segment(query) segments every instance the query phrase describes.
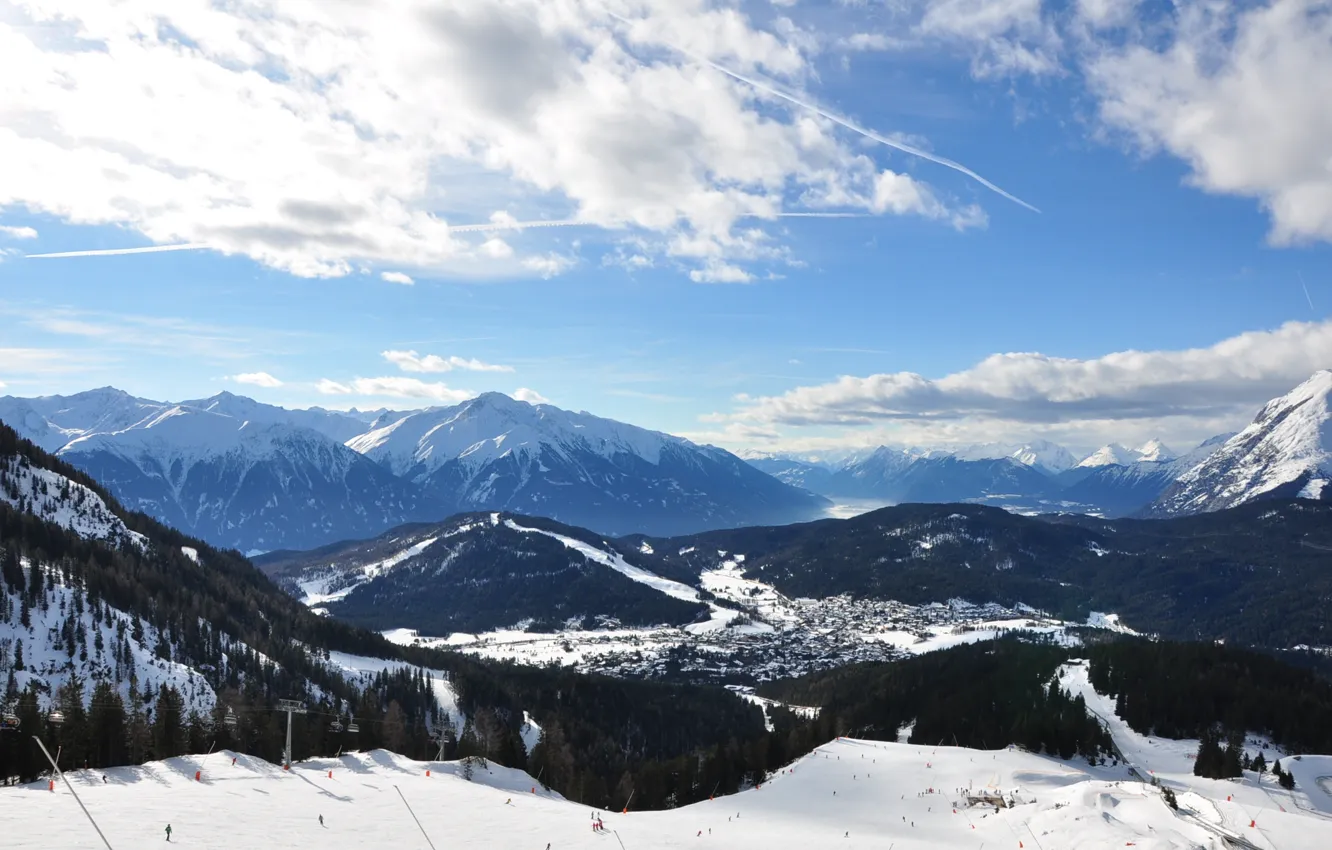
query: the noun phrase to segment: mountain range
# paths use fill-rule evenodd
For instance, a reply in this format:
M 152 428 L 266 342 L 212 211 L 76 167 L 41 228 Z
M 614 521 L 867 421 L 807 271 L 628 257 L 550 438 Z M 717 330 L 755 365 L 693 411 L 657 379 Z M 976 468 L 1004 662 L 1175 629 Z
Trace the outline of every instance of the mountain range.
M 502 511 L 541 516 L 603 534 L 671 536 L 749 525 L 774 525 L 818 518 L 838 499 L 882 504 L 970 502 L 1027 513 L 1083 513 L 1108 517 L 1177 515 L 1217 509 L 1269 497 L 1332 498 L 1332 427 L 1329 412 L 1332 372 L 1320 372 L 1287 395 L 1270 402 L 1241 434 L 1218 436 L 1181 455 L 1155 440 L 1133 448 L 1111 443 L 1081 458 L 1048 440 L 928 450 L 884 446 L 834 459 L 750 453 L 743 459 L 721 449 L 592 415 L 488 393 L 457 405 L 413 411 L 289 410 L 228 393 L 177 403 L 158 402 L 106 387 L 70 396 L 0 399 L 0 418 L 33 442 L 95 476 L 123 503 L 219 546 L 250 552 L 313 548 L 340 540 L 368 538 L 405 523 L 435 522 L 459 512 Z
M 224 392 L 207 399 L 170 403 L 138 398 L 111 387 L 67 396 L 0 399 L 0 418 L 33 442 L 94 476 L 125 504 L 217 545 L 251 552 L 314 547 L 338 540 L 371 536 L 406 522 L 431 521 L 469 510 L 522 510 L 612 533 L 676 534 L 748 524 L 796 521 L 819 515 L 825 499 L 774 479 L 723 450 L 614 421 L 489 393 L 455 406 L 405 412 L 288 410 Z
M 1107 517 L 1167 517 L 1212 511 L 1270 498 L 1332 499 L 1332 371 L 1322 370 L 1283 396 L 1268 401 L 1249 426 L 1237 434 L 1221 434 L 1180 455 L 1155 439 L 1133 449 L 1113 442 L 1080 459 L 1050 443 L 991 444 L 946 451 L 883 446 L 834 461 L 793 455 L 752 454 L 748 462 L 780 479 L 834 499 L 876 500 L 886 504 L 913 502 L 966 502 L 998 506 L 1024 513 L 1082 513 Z

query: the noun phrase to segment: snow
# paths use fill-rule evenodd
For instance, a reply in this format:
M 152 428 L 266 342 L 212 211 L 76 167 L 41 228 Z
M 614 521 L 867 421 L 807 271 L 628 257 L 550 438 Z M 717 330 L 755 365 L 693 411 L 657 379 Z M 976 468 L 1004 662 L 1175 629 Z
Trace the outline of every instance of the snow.
M 558 541 L 568 548 L 578 552 L 589 560 L 611 568 L 636 582 L 644 584 L 668 596 L 685 601 L 695 602 L 700 601 L 698 592 L 694 588 L 659 576 L 651 572 L 634 566 L 626 562 L 618 553 L 604 551 L 582 541 L 552 532 L 520 526 L 513 519 L 506 519 L 504 524 L 512 530 L 522 533 L 542 534 Z
M 1158 439 L 1152 439 L 1132 451 L 1137 454 L 1139 462 L 1164 462 L 1176 459 L 1178 455 L 1167 447 Z
M 520 736 L 524 744 L 526 751 L 530 754 L 540 741 L 543 731 L 541 726 L 529 715 L 527 711 L 523 711 L 524 720 L 520 732 Z
M 1139 635 L 1140 633 L 1123 624 L 1120 620 L 1119 615 L 1111 613 L 1091 612 L 1088 617 L 1086 623 L 1087 627 L 1102 629 L 1132 635 Z
M 345 675 L 359 676 L 368 681 L 369 677 L 380 672 L 404 669 L 418 669 L 402 661 L 354 655 L 340 652 L 329 652 L 328 663 L 333 669 Z M 449 679 L 447 672 L 425 668 L 425 672 L 430 676 L 433 693 L 440 708 L 447 712 L 456 735 L 461 735 L 466 717 L 459 706 L 457 693 Z
M 196 548 L 186 546 L 182 546 L 181 549 L 182 554 L 197 564 L 201 562 Z
M 575 413 L 544 404 L 533 405 L 498 393 L 487 393 L 453 407 L 435 408 L 415 413 L 382 428 L 372 430 L 346 441 L 348 447 L 381 463 L 400 476 L 414 470 L 427 474 L 455 459 L 464 460 L 475 470 L 511 451 L 523 457 L 536 457 L 544 449 L 567 459 L 585 450 L 608 458 L 621 454 L 633 454 L 652 464 L 658 464 L 662 450 L 668 445 L 693 446 L 684 439 L 583 413 Z
M 27 503 L 28 511 L 39 518 L 70 530 L 86 539 L 103 541 L 115 546 L 130 541 L 141 548 L 146 544 L 143 536 L 128 529 L 124 523 L 94 491 L 53 471 L 30 465 L 27 460 L 18 456 L 0 459 L 0 465 L 17 487 L 17 498 L 11 499 L 7 490 L 0 488 L 0 499 L 16 507 L 21 499 Z M 68 490 L 68 498 L 62 498 L 61 492 Z
M 161 684 L 177 688 L 187 709 L 209 712 L 216 703 L 216 695 L 202 674 L 184 664 L 158 658 L 155 651 L 158 641 L 157 630 L 145 623 L 141 642 L 133 638 L 134 616 L 108 606 L 109 614 L 97 624 L 85 600 L 84 612 L 76 618 L 86 631 L 87 658 L 83 658 L 77 649 L 72 656 L 60 636 L 62 628 L 74 609 L 75 591 L 49 570 L 44 570 L 50 596 L 49 607 L 34 606 L 30 611 L 30 627 L 24 628 L 19 620 L 20 599 L 16 594 L 0 593 L 0 600 L 11 606 L 14 615 L 10 621 L 0 623 L 0 669 L 8 668 L 13 659 L 17 641 L 21 640 L 25 670 L 15 673 L 16 685 L 21 692 L 34 682 L 43 685 L 41 700 L 47 706 L 55 692 L 75 673 L 84 682 L 84 701 L 90 700 L 94 681 L 100 678 L 120 682 L 119 693 L 127 701 L 129 693 L 129 675 L 115 676 L 117 665 L 114 653 L 119 644 L 118 627 L 122 622 L 140 692 L 155 693 Z M 33 566 L 26 558 L 21 563 L 30 576 Z M 102 650 L 95 648 L 98 635 L 102 638 Z
M 1332 476 L 1332 372 L 1323 369 L 1286 395 L 1269 402 L 1248 427 L 1227 441 L 1211 455 L 1179 477 L 1176 492 L 1161 504 L 1162 512 L 1183 513 L 1232 507 L 1252 500 L 1279 487 L 1308 478 L 1300 494 L 1310 498 L 1322 497 L 1326 481 Z
M 989 751 L 843 739 L 830 743 L 771 775 L 760 787 L 673 810 L 650 812 L 599 811 L 608 831 L 600 836 L 590 830 L 592 810 L 546 790 L 525 772 L 492 765 L 465 781 L 459 763 L 419 762 L 381 750 L 296 763 L 289 772 L 255 758 L 226 751 L 107 771 L 76 771 L 67 775 L 115 848 L 162 843 L 164 826 L 172 824 L 172 845 L 209 850 L 265 847 L 331 850 L 426 847 L 423 829 L 433 846 L 531 850 L 601 846 L 651 850 L 712 846 L 735 850 L 807 850 L 824 847 L 921 849 L 1003 847 L 1165 850 L 1222 847 L 1219 832 L 1244 837 L 1258 847 L 1307 850 L 1332 846 L 1332 823 L 1310 810 L 1278 805 L 1283 798 L 1238 783 L 1180 782 L 1181 813 L 1169 810 L 1156 787 L 1130 780 L 1123 768 L 1097 768 L 1009 749 Z M 51 794 L 44 783 L 0 790 L 7 847 L 60 850 L 98 846 L 97 838 L 64 787 Z M 967 805 L 966 795 L 989 794 L 1016 801 L 1012 808 Z M 1326 768 L 1312 762 L 1291 763 L 1298 780 Z
M 1198 741 L 1163 739 L 1136 733 L 1114 713 L 1114 700 L 1097 693 L 1089 682 L 1086 661 L 1074 661 L 1059 669 L 1060 685 L 1075 695 L 1082 695 L 1090 711 L 1101 719 L 1123 755 L 1132 774 L 1146 782 L 1152 778 L 1177 792 L 1183 820 L 1199 826 L 1212 836 L 1240 836 L 1260 847 L 1309 848 L 1332 846 L 1332 797 L 1318 779 L 1321 775 L 1332 775 L 1332 756 L 1284 756 L 1268 741 L 1250 736 L 1244 749 L 1252 756 L 1262 751 L 1269 765 L 1277 758 L 1296 775 L 1296 790 L 1281 789 L 1270 772 L 1261 776 L 1249 770 L 1238 780 L 1212 780 L 1194 776 L 1192 769 L 1198 746 Z
M 343 572 L 331 566 L 327 571 L 314 571 L 313 576 L 298 584 L 303 604 L 310 606 L 318 606 L 343 599 L 356 589 L 403 562 L 420 554 L 436 542 L 440 537 L 430 537 L 415 542 L 386 558 L 364 565 L 353 571 Z M 452 536 L 474 528 L 476 524 L 461 526 L 442 536 Z
M 1116 443 L 1104 446 L 1085 458 L 1076 465 L 1080 468 L 1092 468 L 1112 465 L 1129 466 L 1143 459 L 1141 453 Z

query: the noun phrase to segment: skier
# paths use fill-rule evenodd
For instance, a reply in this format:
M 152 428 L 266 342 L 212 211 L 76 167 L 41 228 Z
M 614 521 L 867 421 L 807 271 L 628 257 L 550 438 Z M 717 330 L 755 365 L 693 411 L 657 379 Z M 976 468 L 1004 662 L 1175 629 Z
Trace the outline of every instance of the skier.
M 324 825 L 324 820 L 322 814 L 320 814 L 318 818 L 320 826 L 323 827 Z
M 165 828 L 166 840 L 167 842 L 171 842 L 170 841 L 172 830 L 171 824 L 167 824 Z

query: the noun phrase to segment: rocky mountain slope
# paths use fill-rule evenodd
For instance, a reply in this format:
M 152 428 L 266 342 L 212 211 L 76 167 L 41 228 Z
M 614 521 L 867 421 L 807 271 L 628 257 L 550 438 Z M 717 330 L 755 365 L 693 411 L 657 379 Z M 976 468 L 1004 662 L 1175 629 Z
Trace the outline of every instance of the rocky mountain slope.
M 1263 499 L 1281 498 L 1332 499 L 1332 423 L 1332 370 L 1322 370 L 1286 395 L 1268 402 L 1249 426 L 1229 440 L 1204 461 L 1181 475 L 1148 510 L 1150 516 L 1165 516 L 1214 511 Z

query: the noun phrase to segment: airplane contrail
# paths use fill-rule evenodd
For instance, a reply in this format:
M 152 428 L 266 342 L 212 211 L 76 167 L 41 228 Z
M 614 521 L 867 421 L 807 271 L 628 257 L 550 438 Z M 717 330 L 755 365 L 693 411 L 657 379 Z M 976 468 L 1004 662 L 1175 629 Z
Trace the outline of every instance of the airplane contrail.
M 961 163 L 929 152 L 909 144 L 891 139 L 814 104 L 804 101 L 772 84 L 746 76 L 673 44 L 668 43 L 671 48 L 695 61 L 757 89 L 782 99 L 884 145 L 957 171 L 973 179 L 992 191 L 1030 210 L 1039 213 L 1040 209 L 1006 191 Z M 603 10 L 611 17 L 631 27 L 633 22 L 609 10 Z
M 208 249 L 210 245 L 203 243 L 180 243 L 130 248 L 82 250 L 24 255 L 30 259 L 41 259 L 110 256 Z M 495 222 L 448 226 L 449 233 L 469 233 L 555 227 L 602 227 L 599 223 L 583 220 L 535 220 L 531 221 Z M 780 218 L 856 218 L 871 217 L 867 214 L 848 212 L 778 212 L 771 217 Z M 768 218 L 758 214 L 743 214 L 740 218 Z
M 1297 274 L 1307 301 L 1312 311 L 1317 312 L 1313 304 L 1305 281 L 1301 272 L 1297 269 Z
M 201 243 L 182 243 L 178 244 L 159 245 L 133 248 L 83 250 L 25 255 L 25 258 L 62 258 L 104 256 L 151 253 L 187 250 L 199 250 L 208 248 L 208 245 Z

